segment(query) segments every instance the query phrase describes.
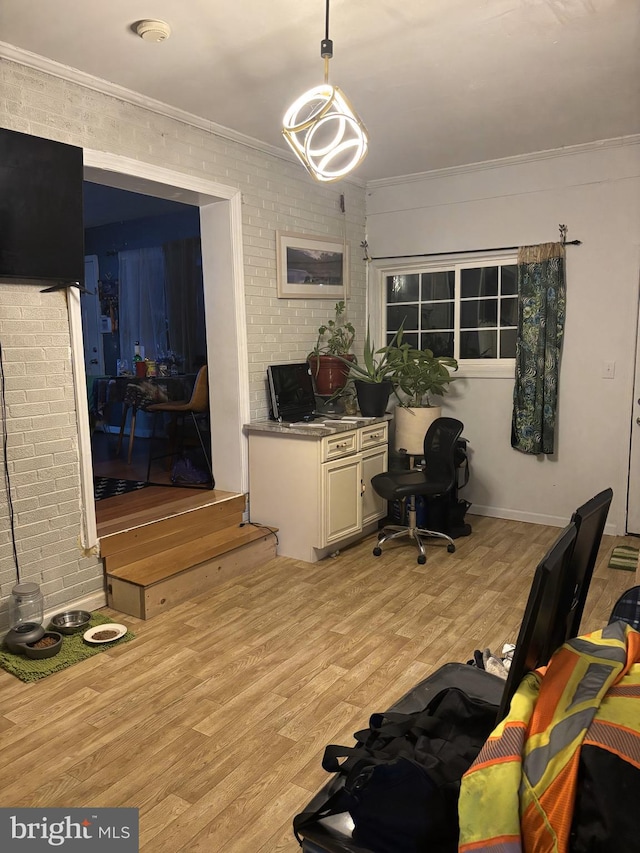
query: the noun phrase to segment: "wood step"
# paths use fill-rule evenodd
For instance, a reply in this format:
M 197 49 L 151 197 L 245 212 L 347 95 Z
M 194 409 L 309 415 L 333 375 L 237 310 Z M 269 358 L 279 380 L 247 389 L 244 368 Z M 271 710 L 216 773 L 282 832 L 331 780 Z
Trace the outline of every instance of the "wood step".
M 167 518 L 201 506 L 210 505 L 241 497 L 237 492 L 227 492 L 220 490 L 189 489 L 175 487 L 150 486 L 112 499 L 100 501 L 96 504 L 96 512 L 98 537 L 102 539 L 134 527 L 151 523 L 161 518 Z
M 246 525 L 224 540 L 223 531 L 213 535 L 218 538 L 218 547 L 227 549 L 217 555 L 182 570 L 170 571 L 176 567 L 176 562 L 171 564 L 169 574 L 164 575 L 152 569 L 153 560 L 142 560 L 137 564 L 117 570 L 114 574 L 107 573 L 107 603 L 112 609 L 146 620 L 209 590 L 227 580 L 238 578 L 273 559 L 276 555 L 276 539 L 272 532 Z
M 107 560 L 106 576 L 120 578 L 144 587 L 178 574 L 186 569 L 256 540 L 265 535 L 265 529 L 256 527 L 250 524 L 238 524 L 193 540 L 188 546 L 182 545 L 167 548 L 161 552 L 126 564 L 120 567 L 111 569 Z
M 208 506 L 202 506 L 146 524 L 130 528 L 100 539 L 100 554 L 104 558 L 107 569 L 111 570 L 163 552 L 169 548 L 181 545 L 188 547 L 195 541 L 206 535 L 238 526 L 241 522 L 246 503 L 245 495 L 239 495 L 233 498 Z

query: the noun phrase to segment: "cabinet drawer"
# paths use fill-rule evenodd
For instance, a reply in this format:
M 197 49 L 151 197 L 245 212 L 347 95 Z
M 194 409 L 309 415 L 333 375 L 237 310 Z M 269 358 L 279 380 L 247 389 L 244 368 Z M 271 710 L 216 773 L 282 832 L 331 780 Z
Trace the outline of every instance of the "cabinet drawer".
M 363 450 L 376 445 L 387 443 L 388 439 L 388 423 L 384 422 L 362 428 L 359 432 L 360 440 L 360 445 L 359 449 Z
M 357 451 L 357 434 L 355 430 L 348 432 L 343 432 L 323 439 L 323 462 L 353 453 Z

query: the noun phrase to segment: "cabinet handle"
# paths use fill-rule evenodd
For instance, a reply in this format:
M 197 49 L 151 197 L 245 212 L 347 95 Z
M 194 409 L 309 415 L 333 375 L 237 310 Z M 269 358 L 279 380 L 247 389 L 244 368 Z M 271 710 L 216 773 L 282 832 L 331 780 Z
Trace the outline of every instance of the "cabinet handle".
M 337 448 L 335 449 L 340 449 L 345 448 L 349 446 L 349 443 L 345 441 L 344 442 L 336 443 L 335 447 Z
M 365 493 L 366 489 L 366 485 L 364 481 L 362 479 L 361 481 L 361 495 L 362 497 Z
M 381 437 L 381 433 L 377 433 L 373 434 L 370 434 L 367 439 L 367 440 L 372 441 L 377 440 Z

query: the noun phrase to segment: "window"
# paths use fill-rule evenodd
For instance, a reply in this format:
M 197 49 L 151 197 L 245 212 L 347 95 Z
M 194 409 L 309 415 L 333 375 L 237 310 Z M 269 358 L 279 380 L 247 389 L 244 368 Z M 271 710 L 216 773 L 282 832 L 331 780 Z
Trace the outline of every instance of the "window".
M 512 369 L 515 356 L 518 309 L 517 298 L 517 267 L 515 258 L 503 258 L 499 261 L 494 260 L 421 265 L 420 269 L 384 270 L 387 341 L 404 324 L 404 340 L 416 348 L 433 350 L 434 354 L 455 357 L 462 367 L 493 365 Z

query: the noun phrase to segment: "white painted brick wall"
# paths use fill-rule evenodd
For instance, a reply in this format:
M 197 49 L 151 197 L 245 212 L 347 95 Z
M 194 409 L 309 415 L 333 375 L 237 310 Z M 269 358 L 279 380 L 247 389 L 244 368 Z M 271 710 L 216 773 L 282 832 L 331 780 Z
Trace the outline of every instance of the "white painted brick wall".
M 0 126 L 92 149 L 125 156 L 240 188 L 243 199 L 243 232 L 251 417 L 267 416 L 265 374 L 268 363 L 303 360 L 316 341 L 317 327 L 333 315 L 334 300 L 280 300 L 276 294 L 276 229 L 342 238 L 344 232 L 351 248 L 349 317 L 358 330 L 358 347 L 361 351 L 366 323 L 366 269 L 359 246 L 365 235 L 365 189 L 347 182 L 329 186 L 316 185 L 300 165 L 213 134 L 205 130 L 10 61 L 0 59 Z M 0 285 L 0 343 L 5 351 L 8 402 L 9 462 L 18 515 L 18 541 L 26 562 L 22 574 L 45 585 L 46 607 L 68 603 L 101 588 L 102 577 L 100 561 L 82 556 L 77 544 L 80 529 L 79 472 L 66 306 L 62 295 L 40 295 L 34 286 Z M 7 556 L 7 500 L 0 500 L 0 617 L 15 576 L 10 549 Z M 339 195 L 345 194 L 346 215 L 339 210 Z
M 6 605 L 17 576 L 12 543 L 12 525 L 15 532 L 15 546 L 20 579 L 40 584 L 48 610 L 90 595 L 102 589 L 101 562 L 94 557 L 84 557 L 78 546 L 81 518 L 77 424 L 65 293 L 41 294 L 37 285 L 3 284 L 0 288 L 0 338 L 4 391 L 2 422 L 6 437 L 6 470 L 8 475 L 0 505 L 0 624 L 6 624 Z M 11 494 L 13 525 L 10 518 L 8 487 Z

